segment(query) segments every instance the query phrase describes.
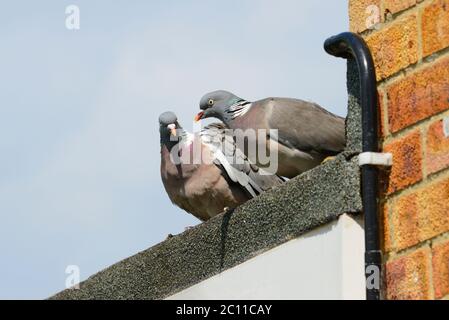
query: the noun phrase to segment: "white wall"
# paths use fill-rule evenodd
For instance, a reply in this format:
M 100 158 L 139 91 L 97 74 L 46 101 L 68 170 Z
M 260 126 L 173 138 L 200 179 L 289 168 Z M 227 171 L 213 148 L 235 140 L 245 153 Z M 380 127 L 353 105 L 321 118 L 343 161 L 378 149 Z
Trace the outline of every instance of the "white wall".
M 166 299 L 365 299 L 364 258 L 364 234 L 361 221 L 361 216 L 355 217 L 348 215 L 342 215 L 338 220 L 312 231 L 234 267 L 171 296 Z

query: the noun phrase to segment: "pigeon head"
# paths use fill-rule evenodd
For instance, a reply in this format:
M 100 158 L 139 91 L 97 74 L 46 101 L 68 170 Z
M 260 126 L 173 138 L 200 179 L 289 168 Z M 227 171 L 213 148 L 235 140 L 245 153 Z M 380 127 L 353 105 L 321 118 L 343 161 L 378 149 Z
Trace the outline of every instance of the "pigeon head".
M 181 129 L 181 127 L 178 122 L 177 120 L 177 116 L 172 112 L 168 111 L 163 113 L 159 116 L 159 122 L 161 139 L 164 140 L 173 140 L 174 137 L 177 137 L 177 129 Z
M 233 107 L 241 104 L 247 102 L 243 99 L 237 96 L 230 92 L 222 90 L 218 90 L 206 94 L 201 98 L 200 103 L 200 107 L 201 111 L 195 116 L 195 121 L 211 117 L 217 118 L 226 123 L 227 121 L 232 120 Z

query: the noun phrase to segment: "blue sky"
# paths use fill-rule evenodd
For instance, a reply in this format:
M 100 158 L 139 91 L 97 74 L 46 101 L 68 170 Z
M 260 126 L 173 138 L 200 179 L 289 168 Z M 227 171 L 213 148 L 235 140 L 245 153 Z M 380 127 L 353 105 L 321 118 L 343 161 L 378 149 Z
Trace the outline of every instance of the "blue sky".
M 205 93 L 217 89 L 227 89 L 248 100 L 256 100 L 270 96 L 295 97 L 314 101 L 340 115 L 346 115 L 345 61 L 327 55 L 321 47 L 327 37 L 348 29 L 347 0 L 317 1 L 313 0 L 183 1 L 54 1 L 11 1 L 3 4 L 0 12 L 2 48 L 0 54 L 0 298 L 42 299 L 65 288 L 66 265 L 79 265 L 82 280 L 111 264 L 162 241 L 169 233 L 176 234 L 197 223 L 196 219 L 172 205 L 165 193 L 160 178 L 158 119 L 160 112 L 174 110 L 186 129 L 193 129 L 192 120 L 198 109 L 199 98 Z M 65 26 L 65 7 L 71 3 L 80 7 L 80 30 L 68 30 Z

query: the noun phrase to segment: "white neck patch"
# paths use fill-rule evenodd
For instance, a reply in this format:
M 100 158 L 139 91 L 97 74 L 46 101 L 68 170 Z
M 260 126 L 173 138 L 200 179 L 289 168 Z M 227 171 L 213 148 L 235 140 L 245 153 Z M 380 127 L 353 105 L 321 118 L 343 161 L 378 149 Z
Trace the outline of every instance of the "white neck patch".
M 231 106 L 229 110 L 232 111 L 232 119 L 242 116 L 248 112 L 252 106 L 252 103 L 244 102 L 243 103 L 243 104 L 241 103 Z

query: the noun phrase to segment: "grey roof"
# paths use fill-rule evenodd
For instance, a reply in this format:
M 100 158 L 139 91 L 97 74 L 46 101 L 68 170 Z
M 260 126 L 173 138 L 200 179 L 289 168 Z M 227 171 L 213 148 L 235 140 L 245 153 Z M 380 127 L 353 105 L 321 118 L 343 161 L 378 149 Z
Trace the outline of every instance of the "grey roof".
M 341 213 L 361 213 L 360 174 L 356 155 L 360 152 L 361 142 L 360 114 L 357 79 L 354 72 L 354 66 L 350 63 L 348 70 L 349 109 L 346 126 L 347 142 L 347 150 L 335 158 L 242 205 L 232 212 L 217 216 L 208 221 L 115 264 L 96 274 L 80 284 L 80 289 L 67 289 L 55 295 L 49 299 L 160 299 L 166 297 L 245 261 L 257 255 L 337 218 Z

